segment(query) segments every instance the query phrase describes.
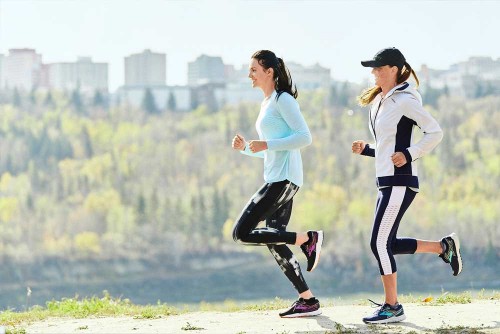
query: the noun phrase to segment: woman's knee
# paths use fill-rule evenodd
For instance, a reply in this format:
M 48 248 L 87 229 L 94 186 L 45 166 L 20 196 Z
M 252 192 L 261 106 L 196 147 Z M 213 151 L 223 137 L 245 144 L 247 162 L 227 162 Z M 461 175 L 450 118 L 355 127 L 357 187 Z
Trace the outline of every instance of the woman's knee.
M 242 235 L 237 223 L 233 226 L 232 234 L 233 238 L 233 240 L 236 242 L 241 242 Z
M 239 243 L 244 242 L 245 242 L 246 238 L 249 234 L 250 231 L 246 231 L 245 227 L 244 229 L 245 224 L 243 220 L 244 219 L 239 219 L 235 224 L 233 227 L 232 235 L 234 241 Z

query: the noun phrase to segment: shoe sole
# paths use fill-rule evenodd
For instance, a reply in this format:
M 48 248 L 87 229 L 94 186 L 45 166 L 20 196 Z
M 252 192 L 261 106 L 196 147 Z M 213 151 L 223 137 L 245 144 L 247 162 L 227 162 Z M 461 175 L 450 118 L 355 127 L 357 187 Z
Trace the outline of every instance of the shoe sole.
M 282 316 L 280 315 L 281 318 L 292 318 L 307 317 L 316 316 L 322 314 L 322 312 L 321 310 L 318 310 L 314 311 L 306 313 L 298 313 L 287 315 Z
M 323 244 L 324 235 L 323 231 L 317 231 L 318 235 L 318 239 L 316 245 L 316 254 L 315 261 L 313 265 L 313 266 L 309 272 L 311 272 L 315 269 L 319 262 L 321 252 L 322 242 Z
M 458 276 L 461 273 L 462 269 L 462 260 L 460 252 L 460 242 L 458 237 L 455 232 L 450 235 L 450 238 L 454 241 L 455 247 L 454 251 L 457 257 L 459 266 L 458 271 L 456 275 L 454 273 L 454 276 Z
M 386 319 L 375 321 L 367 321 L 363 319 L 363 322 L 369 324 L 382 324 L 399 322 L 403 321 L 407 318 L 406 317 L 403 313 L 403 315 Z

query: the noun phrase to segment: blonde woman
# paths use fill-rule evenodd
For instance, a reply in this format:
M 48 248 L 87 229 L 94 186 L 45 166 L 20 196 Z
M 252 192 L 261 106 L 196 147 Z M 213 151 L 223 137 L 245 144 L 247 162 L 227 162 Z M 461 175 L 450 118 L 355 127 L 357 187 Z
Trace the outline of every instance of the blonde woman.
M 395 48 L 387 48 L 378 52 L 373 59 L 360 62 L 365 67 L 371 67 L 375 80 L 375 86 L 362 92 L 358 99 L 361 106 L 371 105 L 369 116 L 369 128 L 375 141 L 374 145 L 358 139 L 352 143 L 352 153 L 374 157 L 375 161 L 378 195 L 370 245 L 378 264 L 385 293 L 385 302 L 371 315 L 363 318 L 364 323 L 382 323 L 399 322 L 406 318 L 403 307 L 397 300 L 397 269 L 394 255 L 399 254 L 430 253 L 438 254 L 445 262 L 450 264 L 455 276 L 461 272 L 462 268 L 459 239 L 454 232 L 438 241 L 427 241 L 410 238 L 397 238 L 397 232 L 401 219 L 417 194 L 419 186 L 416 161 L 436 147 L 441 141 L 443 134 L 438 122 L 423 108 L 420 94 L 406 82 L 412 74 L 418 86 L 419 82 L 417 76 L 400 51 Z M 413 129 L 418 126 L 423 133 L 422 140 L 413 143 Z

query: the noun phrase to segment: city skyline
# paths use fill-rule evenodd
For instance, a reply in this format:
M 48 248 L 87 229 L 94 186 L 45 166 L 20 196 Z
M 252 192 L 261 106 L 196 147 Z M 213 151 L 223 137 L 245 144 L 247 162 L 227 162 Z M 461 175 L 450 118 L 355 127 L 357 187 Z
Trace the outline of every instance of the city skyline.
M 252 53 L 259 49 L 272 49 L 287 62 L 295 62 L 308 66 L 316 63 L 331 69 L 331 75 L 336 80 L 361 81 L 370 77 L 370 70 L 359 66 L 359 60 L 372 57 L 375 52 L 386 46 L 397 46 L 403 51 L 411 65 L 418 70 L 423 63 L 432 68 L 441 69 L 474 56 L 489 56 L 495 59 L 500 58 L 500 44 L 488 42 L 496 39 L 495 33 L 500 30 L 500 24 L 495 17 L 500 10 L 500 1 L 483 1 L 479 7 L 475 1 L 408 1 L 403 4 L 392 1 L 313 1 L 309 2 L 293 1 L 270 2 L 250 1 L 193 1 L 179 2 L 151 0 L 145 5 L 135 1 L 57 1 L 31 0 L 21 1 L 0 0 L 0 53 L 6 55 L 11 48 L 32 48 L 43 55 L 43 63 L 65 62 L 89 55 L 96 62 L 109 63 L 109 87 L 112 92 L 125 82 L 123 70 L 125 56 L 149 49 L 167 56 L 167 85 L 187 85 L 188 64 L 202 54 L 222 57 L 225 64 L 231 64 L 238 68 L 247 63 Z M 408 18 L 400 24 L 396 18 L 395 13 L 408 13 Z M 380 32 L 374 34 L 376 27 Z

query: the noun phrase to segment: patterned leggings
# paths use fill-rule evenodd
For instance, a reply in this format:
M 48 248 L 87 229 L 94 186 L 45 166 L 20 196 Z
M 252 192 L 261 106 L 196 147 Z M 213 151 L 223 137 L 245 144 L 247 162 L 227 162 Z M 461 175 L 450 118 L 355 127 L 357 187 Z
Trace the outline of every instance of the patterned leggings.
M 264 184 L 253 196 L 242 211 L 233 228 L 233 239 L 238 242 L 253 245 L 266 245 L 282 270 L 295 288 L 300 293 L 309 290 L 301 272 L 300 265 L 292 252 L 286 244 L 294 244 L 296 241 L 296 233 L 285 231 L 291 216 L 294 195 L 298 191 L 299 187 L 287 180 L 283 181 Z M 266 227 L 257 229 L 257 225 L 264 220 L 266 221 Z

